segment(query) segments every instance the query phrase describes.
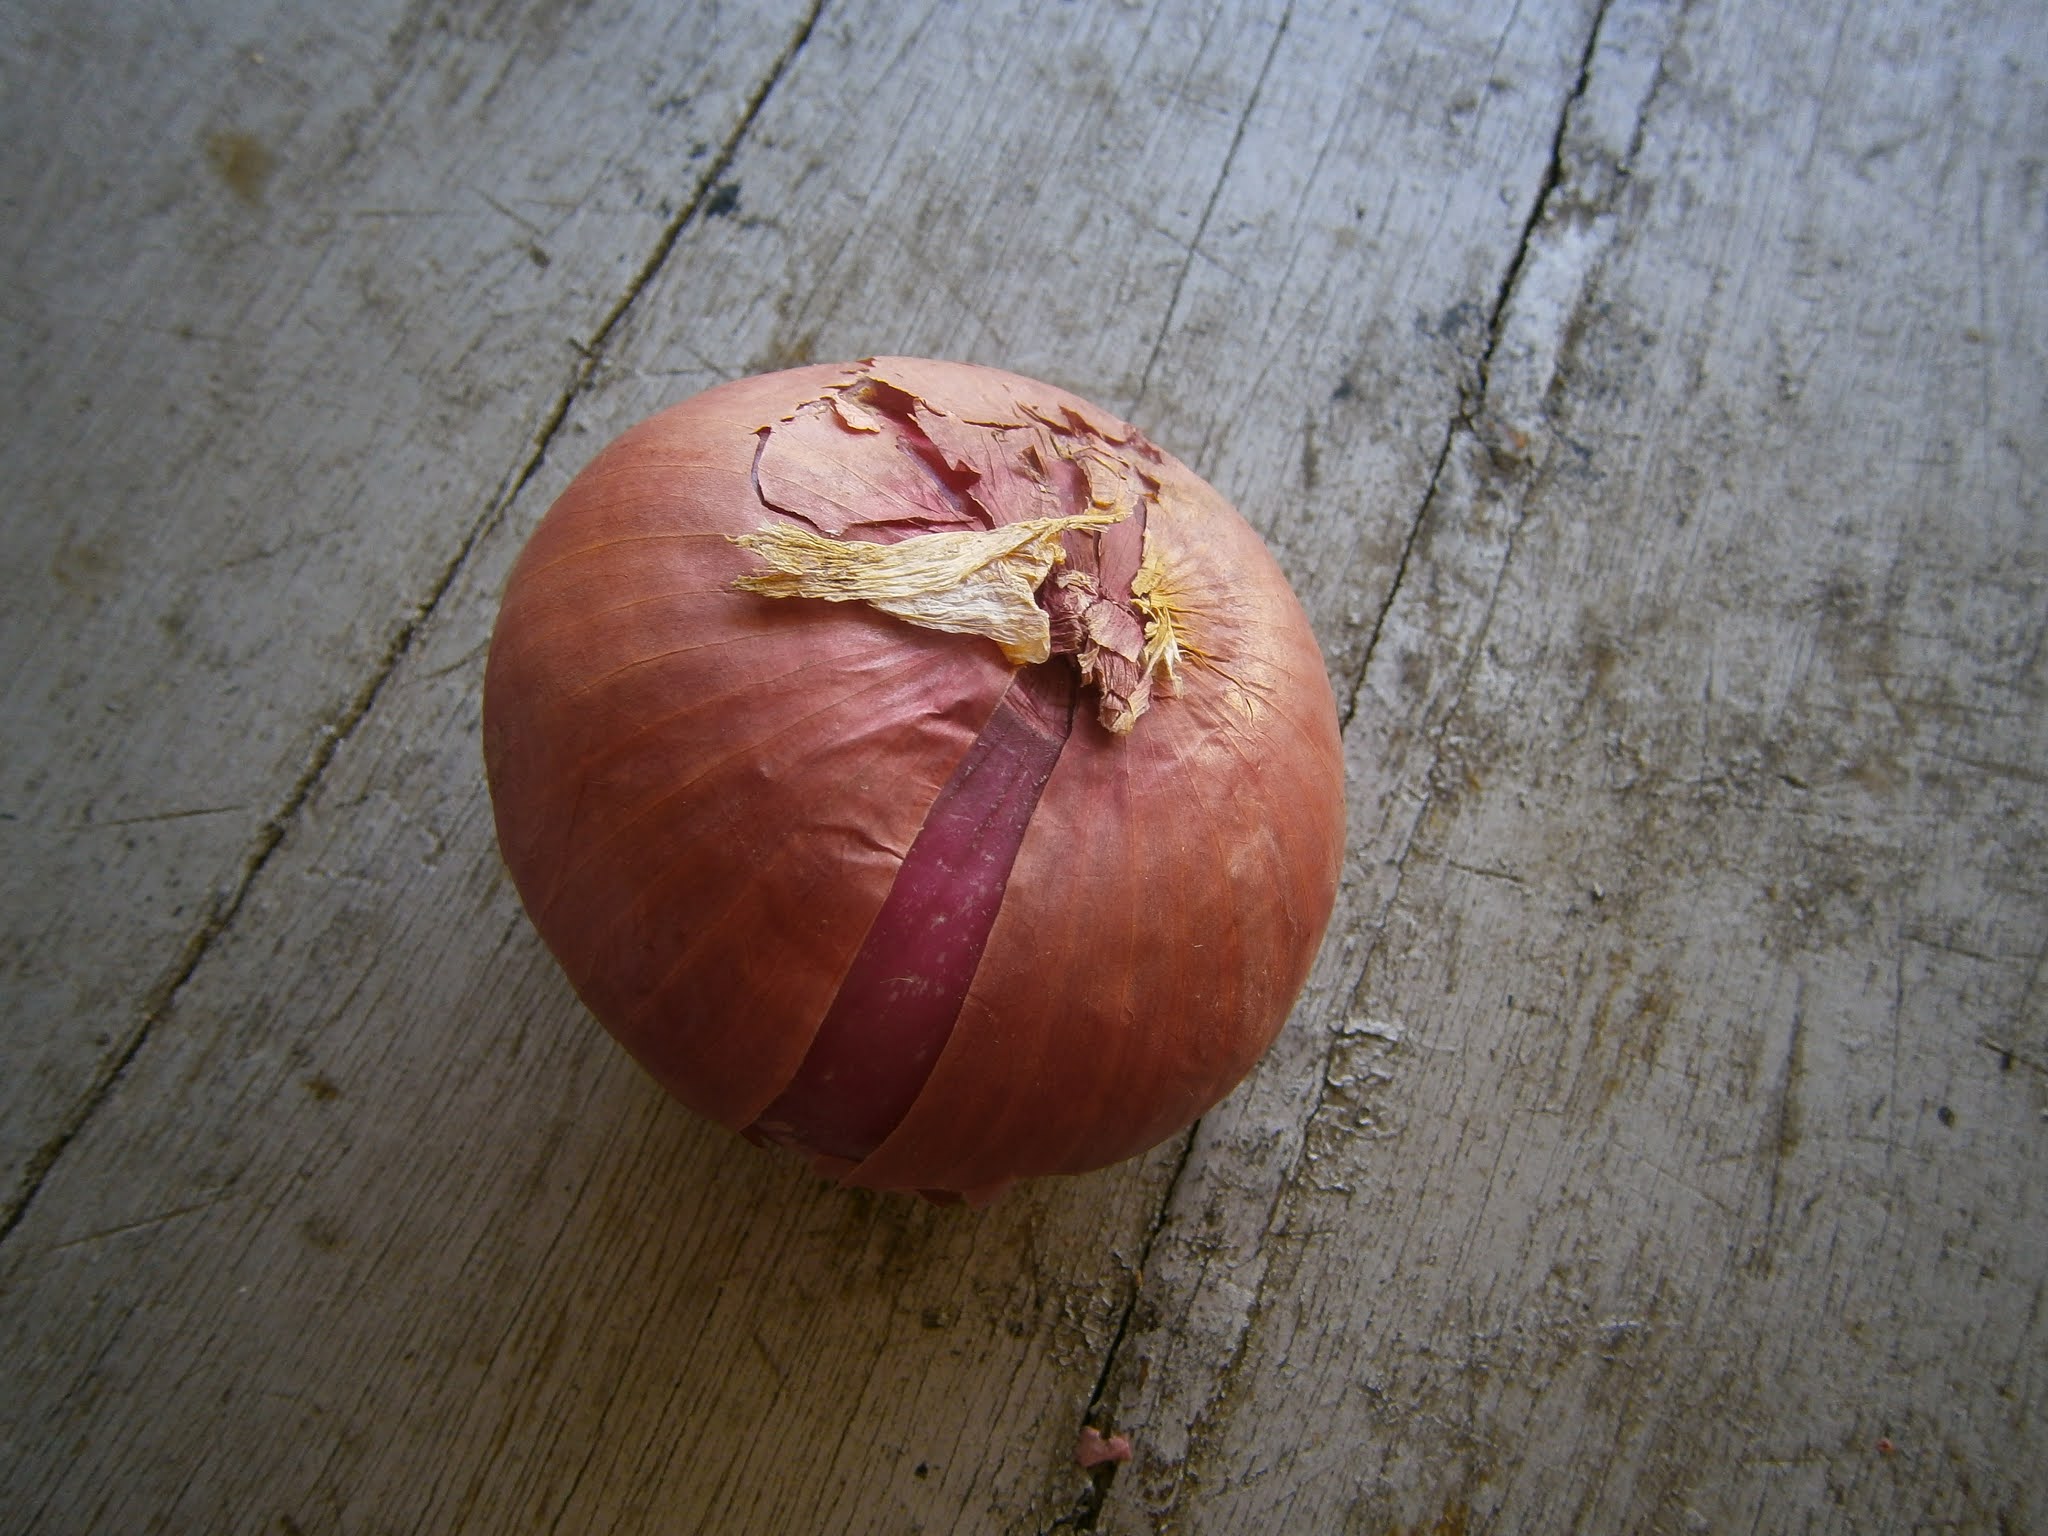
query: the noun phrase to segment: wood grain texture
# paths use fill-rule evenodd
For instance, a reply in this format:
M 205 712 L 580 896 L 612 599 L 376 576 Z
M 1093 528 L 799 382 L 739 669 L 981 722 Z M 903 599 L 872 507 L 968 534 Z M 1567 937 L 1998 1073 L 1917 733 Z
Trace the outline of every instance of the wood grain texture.
M 501 507 L 584 364 L 576 348 L 600 330 L 693 197 L 808 16 L 799 2 L 664 15 L 627 6 L 375 4 L 341 15 L 251 1 L 190 8 L 115 3 L 11 7 L 0 65 L 0 136 L 8 146 L 5 220 L 9 549 L 0 577 L 0 909 L 14 915 L 4 942 L 8 1031 L 0 1040 L 0 1210 L 11 1214 L 238 902 L 334 745 L 359 716 L 450 568 Z
M 818 9 L 418 5 L 349 28 L 228 4 L 9 21 L 6 164 L 16 484 L 0 613 L 8 1153 L 30 1197 L 0 1244 L 0 1504 L 29 1531 L 2020 1531 L 2048 1529 L 2043 1303 L 2048 1273 L 2048 709 L 2048 270 L 2048 19 L 2028 0 L 1359 5 L 826 4 Z M 493 849 L 476 736 L 483 645 L 517 543 L 599 442 L 660 404 L 737 373 L 877 350 L 959 356 L 1036 373 L 1131 416 L 1235 498 L 1297 580 L 1345 705 L 1353 823 L 1338 919 L 1294 1023 L 1249 1085 L 1192 1134 L 1127 1168 L 1021 1190 L 982 1216 L 830 1190 L 669 1106 L 582 1016 L 518 910 Z M 1130 1435 L 1136 1461 L 1088 1477 L 1071 1456 L 1083 1420 Z
M 2044 121 L 2039 22 L 1960 14 L 1945 37 L 1849 11 L 1799 17 L 1617 2 L 1605 10 L 1559 145 L 1559 164 L 1363 677 L 1349 734 L 1364 804 L 1349 929 L 1331 948 L 1294 1055 L 1205 1136 L 1148 1267 L 1139 1329 L 1117 1363 L 1107 1400 L 1158 1448 L 1104 1529 L 2032 1530 L 2043 1522 L 2044 1097 L 2041 1014 L 2044 552 L 2036 455 L 2044 439 L 2040 252 L 1988 233 L 2040 218 L 2039 192 L 2012 154 Z

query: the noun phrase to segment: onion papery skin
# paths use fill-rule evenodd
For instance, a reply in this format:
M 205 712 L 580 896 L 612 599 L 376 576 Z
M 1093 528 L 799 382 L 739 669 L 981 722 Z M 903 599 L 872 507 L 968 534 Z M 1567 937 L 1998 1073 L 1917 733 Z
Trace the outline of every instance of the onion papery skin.
M 502 853 L 533 922 L 591 1012 L 672 1095 L 734 1131 L 794 1146 L 847 1184 L 982 1200 L 1017 1178 L 1089 1171 L 1138 1154 L 1191 1124 L 1247 1074 L 1282 1025 L 1305 979 L 1334 903 L 1343 835 L 1342 771 L 1334 700 L 1308 620 L 1259 537 L 1214 489 L 1126 425 L 1062 390 L 989 368 L 887 357 L 748 378 L 707 391 L 630 428 L 573 480 L 531 536 L 509 579 L 485 672 L 484 751 Z M 923 627 L 862 602 L 760 595 L 761 552 L 737 540 L 806 520 L 765 501 L 786 473 L 880 508 L 828 537 L 901 543 L 947 528 L 959 505 L 999 528 L 1042 511 L 1083 512 L 1105 464 L 1141 492 L 1141 516 L 1063 532 L 1069 573 L 1101 554 L 1104 587 L 1127 582 L 1141 550 L 1163 575 L 1179 665 L 1154 664 L 1150 707 L 1111 730 L 1111 686 L 1032 676 L 1033 698 L 1075 693 L 1071 727 L 1029 789 L 992 913 L 957 1006 L 898 1089 L 905 1101 L 860 1141 L 765 1114 L 777 1106 L 818 1104 L 836 1079 L 800 1072 L 925 823 L 989 731 L 1015 715 L 1021 669 L 992 638 Z M 824 399 L 879 402 L 932 430 L 878 447 L 855 402 L 822 419 Z M 1023 442 L 1050 443 L 1069 458 L 1030 479 L 1005 468 Z M 837 1051 L 862 1048 L 862 1023 L 842 1006 Z M 1058 653 L 1038 668 L 1076 669 L 1077 657 Z

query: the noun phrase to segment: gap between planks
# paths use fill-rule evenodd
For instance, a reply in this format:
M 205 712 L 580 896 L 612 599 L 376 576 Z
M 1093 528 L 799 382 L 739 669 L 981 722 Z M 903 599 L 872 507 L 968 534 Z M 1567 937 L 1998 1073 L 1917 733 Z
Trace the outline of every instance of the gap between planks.
M 1490 306 L 1484 344 L 1473 361 L 1456 408 L 1448 419 L 1425 486 L 1407 528 L 1394 573 L 1344 697 L 1339 730 L 1347 736 L 1381 635 L 1403 587 L 1421 534 L 1440 502 L 1445 471 L 1462 440 L 1478 439 L 1491 404 L 1494 365 L 1526 275 L 1544 261 L 1544 230 L 1556 195 L 1569 179 L 1574 115 L 1588 96 L 1614 0 L 1599 0 L 1580 52 L 1575 76 L 1559 110 L 1544 171 Z M 1171 1205 L 1190 1163 L 1199 1122 L 1189 1136 L 1147 1236 L 1136 1285 L 1114 1329 L 1096 1385 L 1082 1416 L 1083 1425 L 1096 1419 L 1143 1292 L 1147 1261 L 1171 1218 Z M 1627 144 L 1616 166 L 1616 185 L 1623 183 L 1642 146 L 1647 121 L 1664 78 L 1664 59 L 1692 0 L 1676 0 L 1652 79 L 1638 101 Z M 1040 1536 L 1059 1531 L 1093 1531 L 1105 1511 L 1115 1469 L 1106 1467 L 1070 1512 L 1054 1520 Z M 1466 660 L 1479 652 L 1526 510 L 1506 532 L 1500 565 Z M 1394 883 L 1381 916 L 1398 900 L 1402 868 L 1413 845 L 1412 837 L 1397 857 Z M 1326 1076 L 1316 1082 L 1301 1121 L 1305 1127 L 1319 1110 L 1327 1084 Z M 1263 1271 L 1247 1311 L 1247 1326 L 1238 1336 L 1241 1345 L 1263 1301 Z M 1275 1184 L 1267 1228 L 1293 1177 L 1292 1170 Z M 1225 1391 L 1238 1359 L 1221 1362 L 1217 1374 Z M 1582 287 L 1571 312 L 1575 314 L 1586 302 Z M 1461 682 L 1444 715 L 1455 713 Z
M 617 300 L 586 343 L 573 343 L 580 359 L 574 373 L 540 425 L 528 456 L 503 482 L 424 595 L 405 616 L 370 673 L 333 720 L 317 727 L 315 746 L 275 812 L 263 822 L 230 887 L 215 899 L 163 978 L 145 994 L 138 1019 L 118 1054 L 104 1067 L 57 1129 L 26 1162 L 16 1199 L 0 1221 L 0 1243 L 6 1242 L 29 1212 L 58 1161 L 104 1105 L 210 951 L 232 925 L 271 858 L 323 780 L 340 749 L 358 729 L 479 546 L 542 467 L 557 436 L 598 371 L 607 344 L 670 257 L 685 230 L 707 207 L 764 107 L 813 34 L 827 0 L 814 0 L 744 106 L 732 129 Z
M 1228 183 L 1251 120 L 1265 92 L 1266 83 L 1291 25 L 1294 8 L 1290 0 L 1279 20 L 1228 147 L 1188 245 L 1161 318 L 1159 330 L 1142 373 L 1126 419 L 1135 419 L 1150 387 L 1152 377 L 1172 331 L 1174 316 L 1178 313 L 1185 286 L 1224 189 Z
M 1599 43 L 1613 0 L 1600 0 L 1579 60 L 1576 76 L 1558 115 L 1545 171 L 1489 310 L 1485 342 L 1472 365 L 1469 387 L 1461 387 L 1459 405 L 1447 421 L 1425 488 L 1407 528 L 1395 570 L 1353 674 L 1340 717 L 1340 733 L 1348 734 L 1383 628 L 1403 588 L 1420 534 L 1439 498 L 1443 473 L 1461 436 L 1475 436 L 1477 423 L 1484 416 L 1494 361 L 1512 300 L 1544 221 L 1552 197 L 1563 181 L 1571 115 L 1587 93 Z M 1631 161 L 1640 146 L 1642 129 L 1639 119 L 1629 150 Z

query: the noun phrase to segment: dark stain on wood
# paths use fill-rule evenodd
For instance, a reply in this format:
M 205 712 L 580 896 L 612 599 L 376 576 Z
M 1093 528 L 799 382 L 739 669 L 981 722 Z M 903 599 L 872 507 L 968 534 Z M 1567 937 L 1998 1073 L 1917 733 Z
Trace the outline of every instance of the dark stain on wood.
M 254 135 L 241 130 L 223 130 L 207 135 L 204 146 L 207 160 L 217 175 L 242 202 L 252 205 L 260 204 L 276 163 L 274 153 Z
M 1434 1521 L 1427 1524 L 1405 1525 L 1392 1528 L 1389 1536 L 1467 1536 L 1470 1520 L 1470 1506 L 1462 1500 L 1447 1505 Z

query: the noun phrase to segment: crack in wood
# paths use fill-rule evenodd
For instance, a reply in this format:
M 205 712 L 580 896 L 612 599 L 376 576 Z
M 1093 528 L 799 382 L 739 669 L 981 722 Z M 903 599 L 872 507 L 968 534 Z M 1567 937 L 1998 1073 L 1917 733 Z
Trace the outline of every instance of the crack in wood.
M 1453 417 L 1442 438 L 1414 517 L 1410 520 L 1388 589 L 1379 607 L 1356 666 L 1340 714 L 1340 735 L 1348 735 L 1384 627 L 1406 582 L 1411 560 L 1432 507 L 1436 504 L 1441 478 L 1461 429 L 1462 413 Z
M 1410 520 L 1392 577 L 1356 665 L 1340 716 L 1340 731 L 1348 733 L 1387 620 L 1403 590 L 1415 548 L 1438 500 L 1444 472 L 1461 437 L 1474 435 L 1487 407 L 1493 366 L 1515 291 L 1536 245 L 1553 196 L 1565 180 L 1569 131 L 1574 110 L 1586 96 L 1599 43 L 1613 0 L 1600 0 L 1579 59 L 1576 76 L 1558 115 L 1543 176 L 1488 311 L 1485 341 L 1473 362 L 1469 382 L 1461 387 L 1459 403 L 1447 422 L 1414 517 Z M 1637 152 L 1654 87 L 1638 120 L 1629 156 Z
M 538 430 L 533 450 L 469 530 L 422 598 L 398 626 L 369 675 L 333 720 L 317 728 L 315 745 L 277 810 L 261 825 L 233 883 L 219 893 L 167 972 L 145 996 L 136 1022 L 70 1112 L 25 1164 L 12 1201 L 0 1221 L 0 1245 L 21 1225 L 59 1159 L 106 1102 L 207 955 L 236 919 L 259 877 L 324 778 L 340 748 L 358 729 L 481 543 L 538 472 L 571 411 L 598 372 L 604 348 L 671 255 L 684 229 L 705 209 L 766 103 L 811 37 L 827 0 L 815 0 L 746 104 L 719 151 L 698 178 L 691 196 L 660 234 L 651 253 L 587 343 L 580 344 L 578 370 Z
M 1767 1128 L 1769 1139 L 1761 1158 L 1767 1169 L 1766 1205 L 1762 1234 L 1752 1260 L 1756 1269 L 1769 1274 L 1779 1236 L 1779 1215 L 1785 1163 L 1800 1140 L 1800 1086 L 1804 1075 L 1805 1001 L 1805 978 L 1797 978 L 1788 1035 L 1774 1109 Z
M 1144 1277 L 1152 1252 L 1169 1219 L 1173 1200 L 1191 1163 L 1197 1126 L 1183 1132 L 1179 1154 L 1138 1251 L 1130 1293 L 1120 1310 L 1113 1333 L 1081 1417 L 1082 1428 L 1094 1422 L 1143 1291 Z M 1089 1487 L 1079 1496 L 1072 1511 L 1056 1519 L 1039 1534 L 1045 1536 L 1057 1530 L 1094 1531 L 1116 1474 L 1117 1463 L 1107 1461 L 1092 1470 Z
M 1375 619 L 1340 713 L 1340 728 L 1348 735 L 1379 640 L 1403 590 L 1415 550 L 1441 501 L 1446 471 L 1461 443 L 1481 441 L 1495 386 L 1494 366 L 1525 280 L 1542 260 L 1542 236 L 1559 188 L 1568 185 L 1574 115 L 1588 96 L 1613 0 L 1600 0 L 1580 53 L 1576 75 L 1560 110 L 1544 174 L 1488 313 L 1486 336 L 1456 410 L 1447 423 L 1427 483 L 1404 540 L 1395 574 Z M 1500 559 L 1453 685 L 1434 731 L 1431 757 L 1410 831 L 1392 862 L 1392 882 L 1375 921 L 1361 925 L 1363 931 L 1383 931 L 1387 916 L 1399 903 L 1408 861 L 1435 797 L 1433 786 L 1441 769 L 1445 728 L 1460 707 L 1492 623 L 1504 581 L 1529 513 L 1527 495 L 1500 540 Z M 1199 1466 L 1213 1412 L 1232 1401 L 1232 1385 L 1243 1365 L 1247 1344 L 1269 1305 L 1272 1275 L 1263 1264 L 1252 1282 L 1232 1351 L 1216 1369 L 1213 1390 L 1189 1427 L 1187 1453 L 1174 1474 L 1164 1509 L 1170 1511 L 1191 1478 L 1200 1481 Z M 1302 1117 L 1303 1135 L 1285 1175 L 1277 1181 L 1261 1229 L 1270 1233 L 1299 1172 L 1308 1143 L 1306 1129 L 1321 1112 L 1329 1091 L 1332 1054 L 1326 1051 L 1323 1071 L 1317 1075 Z M 1637 102 L 1626 153 L 1618 167 L 1620 181 L 1643 143 L 1646 121 L 1664 76 L 1663 60 L 1691 3 L 1678 0 L 1651 83 Z M 1573 314 L 1585 306 L 1584 290 L 1579 292 Z M 1370 965 L 1371 945 L 1359 965 Z
M 1488 338 L 1476 366 L 1476 404 L 1453 419 L 1451 430 L 1470 429 L 1483 412 L 1491 384 L 1492 365 L 1502 336 L 1504 320 L 1549 212 L 1552 199 L 1566 178 L 1568 140 L 1574 112 L 1586 97 L 1599 44 L 1613 0 L 1600 0 L 1579 63 L 1575 80 L 1560 112 L 1545 171 L 1516 247 L 1504 273 L 1489 314 Z
M 1999 1056 L 2000 1071 L 2008 1071 L 2016 1065 L 2048 1078 L 2048 1063 L 2034 1058 L 2011 1045 L 1988 1036 L 1979 1036 L 1977 1045 Z
M 1223 192 L 1228 183 L 1253 113 L 1257 110 L 1269 75 L 1294 15 L 1291 0 L 1279 19 L 1258 75 L 1248 95 L 1216 177 L 1190 240 L 1161 319 L 1159 330 L 1128 409 L 1124 413 L 1127 419 L 1134 419 L 1149 391 L 1151 379 L 1172 331 L 1172 319 L 1179 308 L 1183 290 Z
M 225 805 L 221 806 L 202 806 L 142 813 L 96 820 L 89 814 L 78 823 L 81 830 L 123 828 L 196 818 L 239 813 L 248 809 L 247 805 Z
M 1476 438 L 1488 408 L 1493 366 L 1514 300 L 1555 194 L 1565 182 L 1573 114 L 1587 96 L 1606 23 L 1614 0 L 1600 0 L 1580 56 L 1576 76 L 1561 108 L 1544 175 L 1488 314 L 1486 343 L 1475 360 L 1472 385 L 1448 423 L 1429 480 L 1407 534 L 1395 574 L 1369 636 L 1341 717 L 1340 728 L 1348 733 L 1379 638 L 1401 592 L 1413 550 L 1438 501 L 1443 474 L 1461 438 Z M 1372 927 L 1377 932 L 1398 902 L 1407 862 L 1435 796 L 1431 788 L 1441 768 L 1443 728 L 1460 707 L 1471 669 L 1490 630 L 1502 583 L 1527 516 L 1526 502 L 1504 537 L 1500 563 L 1466 653 L 1459 677 L 1433 734 L 1431 762 L 1422 777 L 1424 788 L 1409 834 L 1393 861 L 1393 883 Z M 1646 118 L 1663 75 L 1661 59 L 1650 90 L 1641 102 L 1630 138 L 1629 158 L 1640 150 Z M 1319 1113 L 1328 1082 L 1327 1064 L 1306 1115 L 1309 1122 Z M 1682 0 L 1677 14 L 1682 18 L 1688 0 Z M 1370 947 L 1362 963 L 1370 964 Z
M 43 1252 L 47 1255 L 95 1244 L 149 1229 L 186 1216 L 204 1212 L 219 1204 L 228 1197 L 228 1191 L 222 1190 L 205 1199 L 180 1205 L 171 1209 L 154 1213 L 53 1243 Z

